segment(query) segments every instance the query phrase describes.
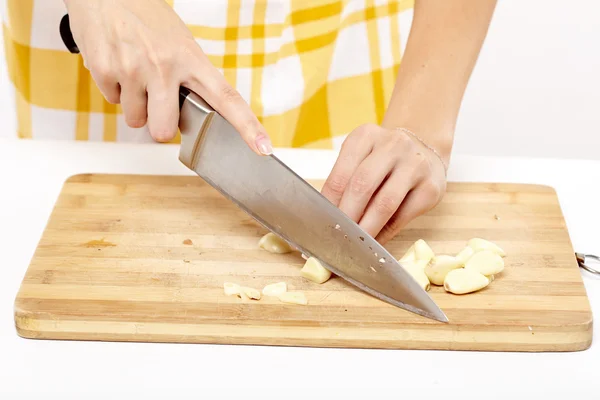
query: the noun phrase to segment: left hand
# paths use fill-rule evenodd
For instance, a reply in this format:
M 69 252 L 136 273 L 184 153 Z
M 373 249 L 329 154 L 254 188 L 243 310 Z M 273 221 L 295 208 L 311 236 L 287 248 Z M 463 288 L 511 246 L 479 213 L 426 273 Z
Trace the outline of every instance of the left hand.
M 379 242 L 384 244 L 391 239 L 410 221 L 434 208 L 441 201 L 446 189 L 446 177 L 445 168 L 440 159 L 429 149 L 417 140 L 402 131 L 385 129 L 377 125 L 368 124 L 358 127 L 347 138 L 343 144 L 338 158 L 322 190 L 323 195 L 346 214 Z

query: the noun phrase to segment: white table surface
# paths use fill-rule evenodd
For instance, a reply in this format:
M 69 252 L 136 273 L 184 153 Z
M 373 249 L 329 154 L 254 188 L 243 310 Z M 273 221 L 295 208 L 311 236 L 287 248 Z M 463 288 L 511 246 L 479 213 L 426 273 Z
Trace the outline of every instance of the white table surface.
M 19 338 L 14 328 L 12 303 L 65 178 L 78 173 L 192 174 L 177 161 L 178 146 L 0 140 L 0 248 L 2 255 L 0 282 L 0 399 L 49 398 L 74 399 L 199 398 L 288 399 L 309 396 L 313 398 L 430 398 L 444 396 L 448 399 L 502 399 L 506 394 L 565 395 L 580 399 L 600 399 L 600 336 L 596 329 L 592 346 L 588 351 L 569 353 L 498 353 L 443 351 L 398 351 L 209 345 L 40 341 Z M 550 184 L 557 190 L 575 251 L 600 254 L 598 201 L 600 192 L 600 161 L 477 157 L 455 155 L 449 174 L 449 181 L 486 181 Z M 335 161 L 336 153 L 326 151 L 277 150 L 275 154 L 305 178 L 325 178 Z M 600 315 L 600 279 L 582 271 L 595 319 Z

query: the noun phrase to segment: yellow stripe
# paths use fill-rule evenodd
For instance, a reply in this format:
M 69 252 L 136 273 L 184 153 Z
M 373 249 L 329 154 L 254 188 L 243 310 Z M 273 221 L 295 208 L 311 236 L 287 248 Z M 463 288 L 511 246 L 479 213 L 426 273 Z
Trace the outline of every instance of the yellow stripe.
M 225 56 L 223 60 L 223 74 L 230 85 L 234 87 L 236 86 L 236 75 L 237 59 L 236 61 L 238 31 L 239 19 L 241 4 L 241 0 L 228 0 L 227 17 L 227 26 L 225 30 L 226 34 L 225 51 Z
M 27 139 L 32 138 L 32 126 L 31 111 L 31 107 L 29 103 L 23 96 L 19 91 L 15 91 L 15 102 L 17 117 L 17 129 L 19 138 Z
M 6 5 L 8 14 L 8 20 L 13 40 L 23 45 L 29 45 L 31 37 L 31 29 L 33 17 L 33 12 L 34 0 L 5 0 L 7 1 Z
M 256 37 L 256 28 L 259 29 L 263 38 L 279 37 L 284 29 L 284 24 L 274 24 L 264 25 L 254 24 L 251 26 L 238 26 L 235 37 L 231 35 L 231 31 L 225 28 L 202 26 L 191 24 L 187 26 L 194 37 L 210 40 L 215 40 L 219 41 L 226 40 L 250 39 Z
M 367 0 L 367 7 L 365 10 L 366 20 L 371 66 L 371 74 L 373 86 L 373 99 L 375 103 L 376 114 L 378 124 L 382 121 L 385 111 L 385 107 L 383 83 L 383 78 L 381 69 L 380 48 L 377 25 L 377 11 L 373 3 L 374 0 Z
M 262 79 L 265 62 L 264 58 L 265 42 L 264 35 L 261 29 L 257 29 L 252 41 L 252 54 L 253 64 L 251 90 L 251 107 L 260 122 L 262 123 L 263 108 L 261 92 L 262 90 Z M 258 0 L 255 3 L 253 20 L 262 28 L 266 15 L 267 2 Z
M 391 39 L 392 53 L 394 64 L 399 63 L 401 58 L 400 29 L 398 21 L 398 3 L 389 3 L 388 14 L 390 17 L 390 27 Z
M 77 98 L 76 100 L 77 106 L 76 129 L 75 134 L 76 140 L 89 140 L 89 122 L 90 100 L 90 74 L 83 64 L 83 58 L 80 57 L 78 63 L 78 71 Z
M 299 9 L 291 13 L 291 21 L 292 25 L 298 25 L 317 20 L 325 19 L 334 16 L 338 15 L 342 12 L 343 2 L 338 0 L 333 2 L 329 4 L 326 4 L 316 7 L 307 8 L 303 9 Z
M 106 102 L 104 104 L 104 123 L 103 140 L 109 142 L 115 142 L 117 138 L 117 105 Z

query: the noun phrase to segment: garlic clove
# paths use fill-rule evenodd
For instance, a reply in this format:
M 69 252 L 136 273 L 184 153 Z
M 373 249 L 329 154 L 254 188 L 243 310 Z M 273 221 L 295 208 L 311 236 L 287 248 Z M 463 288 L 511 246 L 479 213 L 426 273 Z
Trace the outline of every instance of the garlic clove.
M 409 261 L 413 261 L 416 259 L 415 254 L 414 245 L 412 245 L 407 251 L 399 260 L 400 262 Z
M 328 269 L 324 268 L 321 264 L 317 259 L 313 257 L 309 257 L 305 264 L 300 272 L 303 277 L 313 282 L 321 284 L 327 281 L 331 277 L 332 273 Z
M 430 281 L 425 273 L 424 268 L 427 263 L 425 260 L 420 260 L 416 261 L 407 261 L 401 263 L 402 267 L 408 272 L 419 285 L 422 288 L 426 291 L 430 291 Z
M 248 298 L 258 300 L 262 297 L 261 296 L 260 292 L 256 289 L 248 287 L 241 287 L 241 292 L 245 294 Z
M 236 295 L 239 293 L 241 289 L 240 285 L 233 283 L 229 282 L 225 282 L 224 285 L 224 291 L 225 295 L 229 296 L 232 295 Z
M 489 285 L 490 281 L 487 277 L 473 269 L 465 269 L 461 268 L 450 271 L 446 276 L 444 280 L 444 289 L 448 292 L 455 294 L 462 294 L 471 293 L 480 290 Z
M 262 294 L 266 296 L 278 297 L 281 294 L 286 292 L 287 290 L 287 286 L 285 282 L 277 282 L 279 283 L 270 284 L 265 286 L 262 291 Z
M 439 255 L 433 257 L 427 265 L 424 270 L 430 282 L 435 285 L 442 286 L 445 278 L 448 273 L 453 270 L 462 267 L 460 261 L 456 257 L 448 255 Z
M 468 260 L 475 252 L 473 248 L 469 246 L 467 246 L 461 250 L 456 256 L 456 258 L 460 261 L 461 265 L 465 266 L 465 264 Z
M 284 293 L 283 293 L 278 296 L 279 300 L 285 303 L 296 304 L 306 305 L 308 302 L 303 292 L 286 292 Z
M 464 267 L 466 269 L 470 269 L 475 270 L 480 273 L 484 275 L 492 275 L 497 274 L 503 271 L 504 267 L 504 261 L 502 257 L 496 253 L 490 250 L 481 250 L 472 255 L 466 263 Z
M 504 250 L 494 243 L 480 238 L 473 238 L 469 240 L 467 245 L 473 249 L 476 252 L 483 250 L 489 250 L 497 254 L 502 257 L 507 256 Z
M 282 254 L 293 252 L 291 248 L 288 243 L 275 234 L 270 232 L 265 235 L 259 240 L 259 247 L 271 253 Z
M 428 263 L 435 255 L 431 247 L 427 244 L 425 240 L 419 238 L 414 244 L 415 259 L 420 260 L 426 260 Z

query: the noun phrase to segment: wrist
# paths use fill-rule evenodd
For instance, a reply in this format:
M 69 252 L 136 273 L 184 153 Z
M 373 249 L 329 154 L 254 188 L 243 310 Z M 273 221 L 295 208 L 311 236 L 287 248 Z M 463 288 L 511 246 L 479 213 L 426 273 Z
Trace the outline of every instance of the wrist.
M 418 118 L 420 115 L 398 115 L 401 113 L 392 112 L 389 109 L 381 125 L 384 128 L 392 130 L 399 130 L 403 129 L 407 130 L 417 137 L 429 147 L 435 150 L 447 166 L 449 163 L 454 141 L 455 124 L 455 120 L 450 118 L 436 118 L 436 115 L 432 113 L 428 118 Z

